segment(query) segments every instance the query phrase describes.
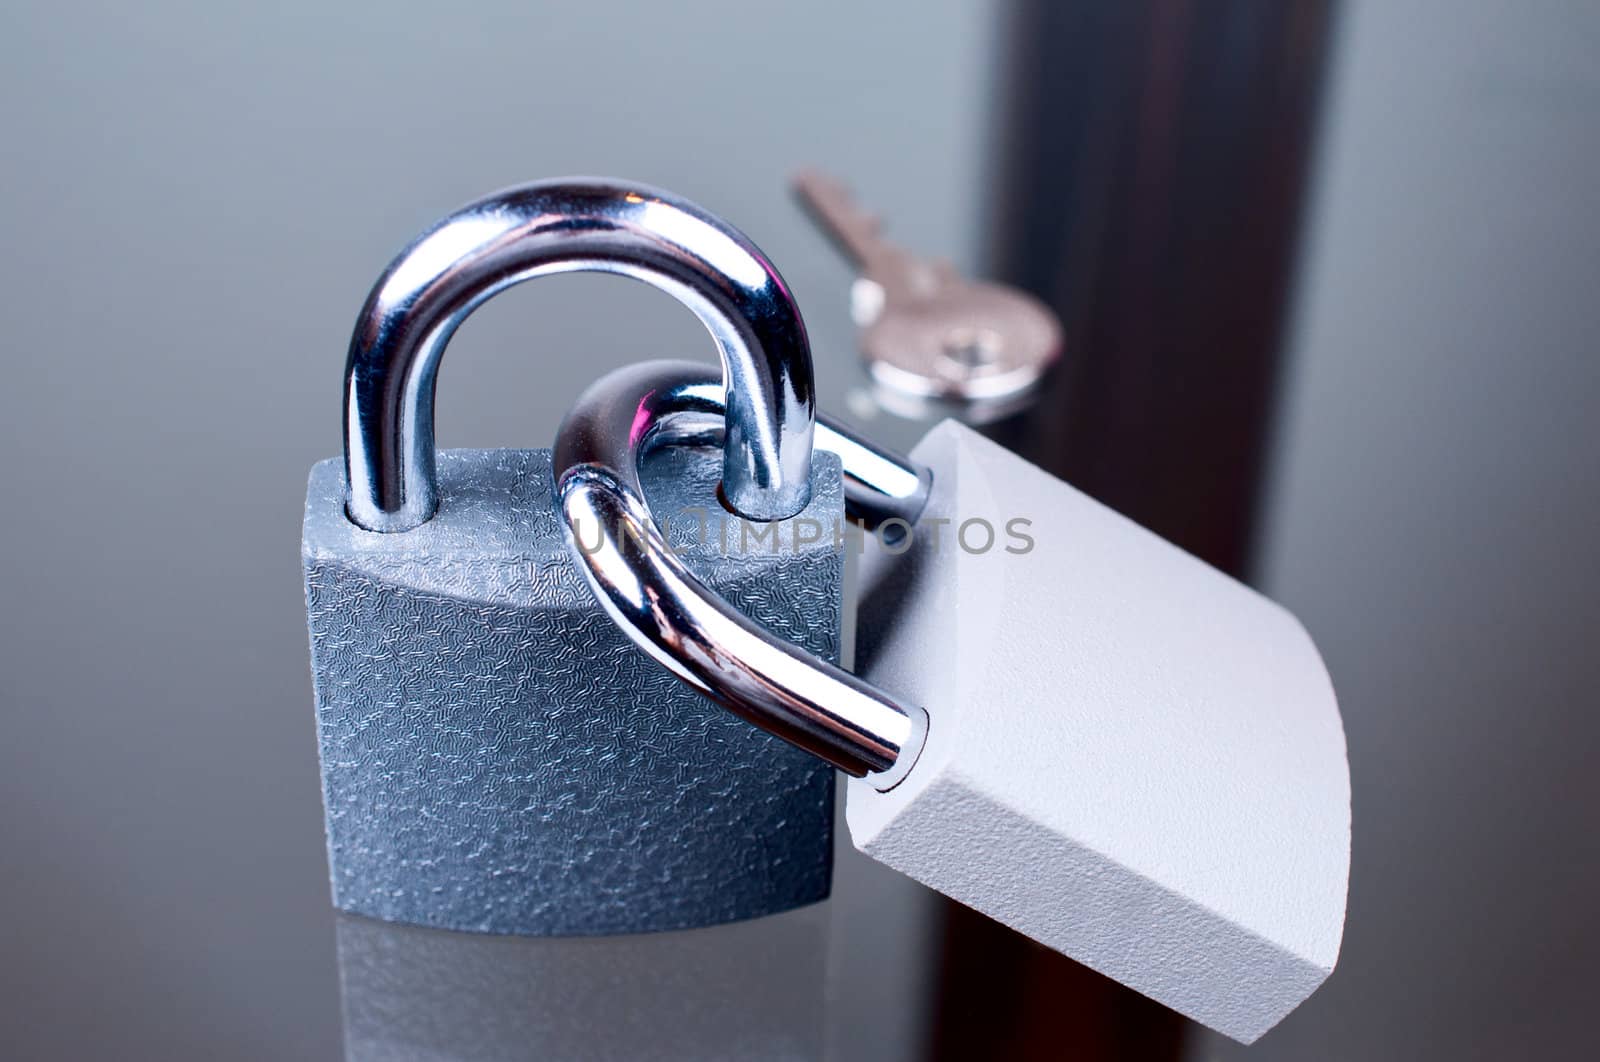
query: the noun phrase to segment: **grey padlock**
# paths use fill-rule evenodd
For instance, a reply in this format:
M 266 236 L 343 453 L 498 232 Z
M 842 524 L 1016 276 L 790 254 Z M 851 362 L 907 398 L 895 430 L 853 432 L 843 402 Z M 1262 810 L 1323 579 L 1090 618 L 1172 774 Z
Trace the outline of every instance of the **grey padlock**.
M 354 331 L 345 379 L 346 456 L 314 467 L 308 488 L 303 553 L 332 890 L 338 908 L 378 918 L 444 928 L 531 935 L 598 934 L 692 927 L 764 915 L 825 898 L 831 873 L 833 777 L 827 766 L 722 710 L 655 667 L 596 604 L 565 544 L 546 450 L 434 450 L 432 412 L 436 371 L 444 346 L 461 320 L 496 291 L 536 275 L 577 269 L 624 273 L 670 292 L 697 314 L 720 344 L 729 427 L 722 462 L 691 451 L 662 453 L 644 473 L 655 511 L 725 517 L 724 500 L 748 519 L 808 521 L 831 532 L 776 551 L 727 543 L 727 535 L 679 536 L 680 556 L 698 575 L 773 635 L 836 662 L 840 653 L 843 559 L 831 533 L 844 517 L 838 458 L 811 451 L 814 411 L 810 357 L 802 322 L 777 271 L 744 236 L 693 205 L 652 188 L 581 178 L 521 186 L 469 205 L 425 233 L 394 261 L 373 289 Z

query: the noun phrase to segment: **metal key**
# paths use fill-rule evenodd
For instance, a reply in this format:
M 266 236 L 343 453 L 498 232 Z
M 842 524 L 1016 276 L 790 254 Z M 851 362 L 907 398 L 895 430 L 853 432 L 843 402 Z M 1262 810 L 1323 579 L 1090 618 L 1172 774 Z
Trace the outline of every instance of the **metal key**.
M 820 172 L 808 170 L 795 175 L 792 188 L 801 203 L 860 273 L 851 290 L 852 316 L 861 331 L 859 341 L 865 363 L 877 384 L 916 398 L 963 403 L 1002 403 L 1027 393 L 1061 353 L 1062 337 L 1058 319 L 1042 302 L 1014 288 L 962 278 L 948 261 L 923 259 L 881 238 L 879 219 L 860 208 L 842 183 Z

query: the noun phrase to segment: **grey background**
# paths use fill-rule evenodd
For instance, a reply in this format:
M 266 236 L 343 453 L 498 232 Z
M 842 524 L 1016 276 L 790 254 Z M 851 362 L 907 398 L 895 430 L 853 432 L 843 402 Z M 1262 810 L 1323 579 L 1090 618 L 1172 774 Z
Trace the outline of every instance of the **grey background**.
M 1352 773 L 1354 860 L 1342 963 L 1322 990 L 1251 1052 L 1202 1039 L 1198 1053 L 1221 1058 L 1580 1058 L 1592 1053 L 1600 931 L 1600 595 L 1600 222 L 1594 207 L 1600 184 L 1600 7 L 1582 3 L 1497 4 L 1486 0 L 1363 0 L 1345 5 L 1329 89 L 1261 570 L 1262 585 L 1298 613 L 1322 648 L 1344 711 Z
M 0 36 L 4 342 L 0 648 L 0 1041 L 18 1058 L 328 1058 L 340 1044 L 332 917 L 327 902 L 297 546 L 306 469 L 338 449 L 337 380 L 353 315 L 376 272 L 417 228 L 477 193 L 533 176 L 585 171 L 635 176 L 693 197 L 742 226 L 780 265 L 807 311 L 827 408 L 856 413 L 845 270 L 785 200 L 784 176 L 801 161 L 836 168 L 892 216 L 908 244 L 979 265 L 999 35 L 995 6 L 976 3 L 750 5 L 629 2 L 607 5 L 94 5 L 14 7 Z M 1260 578 L 1319 638 L 1342 698 L 1353 766 L 1355 839 L 1350 922 L 1341 967 L 1320 993 L 1249 1053 L 1262 1059 L 1568 1057 L 1590 1038 L 1600 867 L 1596 646 L 1600 515 L 1600 224 L 1596 8 L 1583 4 L 1357 0 L 1344 6 L 1315 181 Z M 463 327 L 441 375 L 442 445 L 541 446 L 580 387 L 608 367 L 645 355 L 711 355 L 697 323 L 663 295 L 613 278 L 554 277 L 500 296 Z M 847 861 L 831 911 L 829 1012 L 857 1058 L 917 1058 L 929 940 L 919 893 Z M 882 418 L 864 425 L 899 445 L 916 433 Z M 1196 1056 L 1239 1057 L 1244 1051 L 1198 1035 Z
M 897 232 L 916 245 L 974 264 L 993 21 L 981 4 L 917 3 L 915 55 L 907 47 L 908 4 L 676 4 L 389 4 L 27 6 L 9 11 L 0 45 L 0 143 L 5 145 L 0 272 L 6 330 L 0 425 L 5 453 L 0 678 L 7 732 L 0 742 L 0 1043 L 21 1057 L 313 1059 L 336 1055 L 340 1032 L 298 550 L 306 476 L 312 462 L 339 452 L 340 373 L 355 312 L 383 265 L 424 225 L 468 199 L 519 180 L 566 173 L 620 174 L 675 189 L 740 225 L 780 266 L 807 312 L 827 407 L 839 410 L 855 364 L 845 299 L 850 275 L 787 199 L 786 176 L 802 162 L 840 169 L 872 200 L 894 205 Z M 460 330 L 441 373 L 438 419 L 441 446 L 546 446 L 576 393 L 605 370 L 645 356 L 715 357 L 700 324 L 667 296 L 618 277 L 563 276 L 520 287 L 483 308 Z M 922 1018 L 912 1005 L 926 969 L 917 896 L 895 876 L 846 861 L 838 879 L 835 1017 L 865 1054 L 912 1053 Z

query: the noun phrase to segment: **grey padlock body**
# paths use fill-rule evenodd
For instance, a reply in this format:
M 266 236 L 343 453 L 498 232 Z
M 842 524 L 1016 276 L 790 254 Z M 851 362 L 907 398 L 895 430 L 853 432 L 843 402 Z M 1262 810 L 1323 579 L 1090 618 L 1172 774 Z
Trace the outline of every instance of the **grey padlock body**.
M 342 462 L 329 460 L 313 468 L 308 489 L 303 550 L 332 889 L 338 908 L 381 919 L 451 929 L 530 935 L 603 934 L 689 928 L 770 914 L 827 897 L 832 867 L 833 769 L 706 700 L 647 658 L 603 612 L 570 558 L 553 500 L 549 450 L 455 450 L 438 453 L 439 509 L 434 518 L 407 533 L 370 533 L 346 519 Z M 775 636 L 836 662 L 840 652 L 844 558 L 833 533 L 844 515 L 838 458 L 815 454 L 810 506 L 760 539 L 719 505 L 720 454 L 667 448 L 646 461 L 643 480 L 654 511 L 671 519 L 669 539 L 693 572 Z

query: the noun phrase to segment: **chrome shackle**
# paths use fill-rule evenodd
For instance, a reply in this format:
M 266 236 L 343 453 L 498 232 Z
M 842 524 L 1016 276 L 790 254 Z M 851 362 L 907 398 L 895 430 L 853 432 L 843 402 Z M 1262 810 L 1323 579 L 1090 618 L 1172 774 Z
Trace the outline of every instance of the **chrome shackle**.
M 607 613 L 649 655 L 711 700 L 856 777 L 871 775 L 878 789 L 896 786 L 915 763 L 927 731 L 927 715 L 845 671 L 770 636 L 702 584 L 671 551 L 651 515 L 640 484 L 638 463 L 652 447 L 667 444 L 715 445 L 722 437 L 727 408 L 721 383 L 709 369 L 689 362 L 653 362 L 627 367 L 602 378 L 583 395 L 560 427 L 554 451 L 555 492 L 564 518 L 569 549 Z M 848 510 L 871 529 L 893 518 L 914 524 L 928 496 L 929 472 L 858 438 L 825 418 L 816 424 L 816 444 L 840 456 Z
M 815 404 L 809 345 L 800 313 L 777 270 L 743 234 L 686 200 L 649 187 L 607 179 L 573 178 L 537 182 L 508 189 L 467 205 L 429 229 L 397 256 L 371 290 L 353 331 L 345 372 L 344 411 L 348 516 L 364 529 L 387 532 L 405 531 L 430 520 L 437 506 L 433 409 L 437 371 L 444 348 L 460 323 L 493 294 L 532 277 L 567 271 L 599 271 L 628 275 L 666 291 L 692 310 L 712 334 L 721 352 L 728 413 L 724 456 L 723 494 L 734 509 L 751 520 L 783 519 L 798 512 L 807 504 Z
M 691 203 L 650 187 L 607 179 L 569 178 L 517 186 L 469 204 L 423 233 L 395 258 L 373 287 L 355 325 L 346 365 L 344 401 L 347 516 L 368 531 L 402 532 L 428 521 L 438 506 L 433 408 L 439 362 L 453 332 L 476 307 L 509 286 L 544 274 L 596 270 L 634 277 L 667 292 L 693 311 L 717 341 L 722 374 L 691 363 L 651 363 L 620 370 L 591 387 L 562 424 L 555 452 L 556 491 L 573 553 L 608 615 L 656 660 L 721 705 L 856 776 L 873 775 L 880 788 L 891 788 L 914 762 L 927 728 L 926 712 L 899 702 L 852 675 L 771 638 L 701 584 L 670 551 L 651 517 L 638 477 L 638 461 L 651 447 L 668 443 L 723 446 L 723 499 L 741 517 L 765 521 L 792 518 L 809 503 L 812 439 L 841 456 L 849 512 L 871 527 L 892 519 L 913 523 L 926 500 L 929 474 L 816 416 L 810 349 L 801 315 L 776 268 L 743 234 Z M 580 545 L 573 530 L 599 529 L 598 546 Z

